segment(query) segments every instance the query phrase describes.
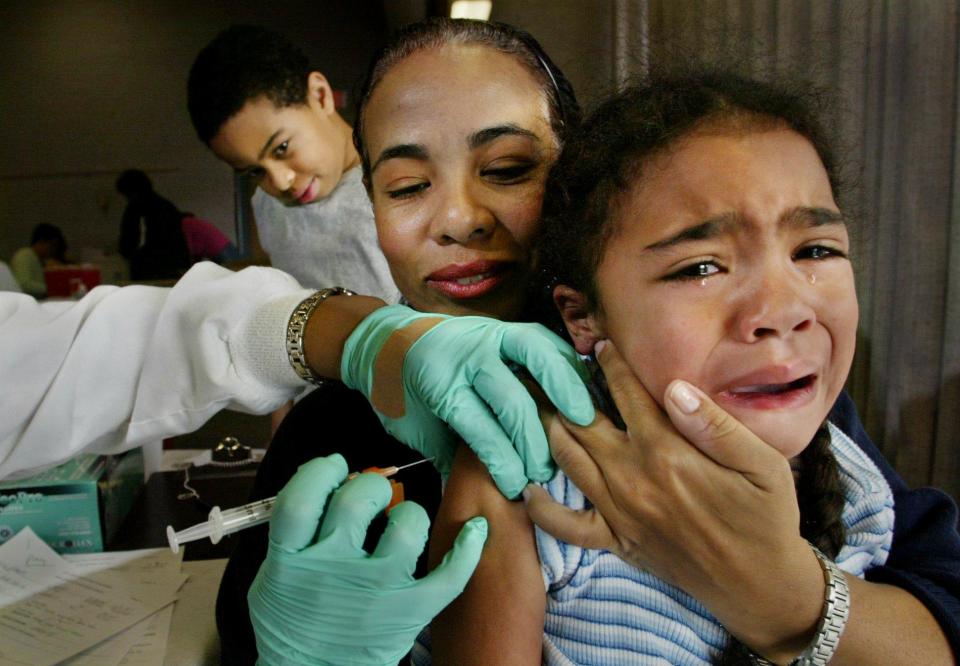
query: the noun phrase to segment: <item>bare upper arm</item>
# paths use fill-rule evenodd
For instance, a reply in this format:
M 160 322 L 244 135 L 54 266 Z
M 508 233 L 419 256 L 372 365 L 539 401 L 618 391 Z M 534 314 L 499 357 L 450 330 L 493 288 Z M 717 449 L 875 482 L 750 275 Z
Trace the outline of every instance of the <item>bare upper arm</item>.
M 498 491 L 484 466 L 467 447 L 461 446 L 457 453 L 432 532 L 429 555 L 431 568 L 436 565 L 451 546 L 463 523 L 475 515 L 485 515 L 489 524 L 489 534 L 480 563 L 465 591 L 431 624 L 433 661 L 437 664 L 540 664 L 545 604 L 545 593 L 536 551 L 533 529 L 522 502 L 509 502 Z

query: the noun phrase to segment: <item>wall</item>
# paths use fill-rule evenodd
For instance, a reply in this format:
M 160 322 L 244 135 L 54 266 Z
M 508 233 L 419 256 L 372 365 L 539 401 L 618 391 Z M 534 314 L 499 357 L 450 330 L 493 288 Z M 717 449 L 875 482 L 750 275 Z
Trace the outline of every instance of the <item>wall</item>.
M 491 19 L 522 27 L 536 37 L 551 58 L 570 80 L 581 103 L 586 106 L 609 89 L 613 79 L 613 0 L 494 0 Z
M 249 0 L 194 3 L 183 0 L 120 2 L 105 0 L 9 0 L 0 5 L 0 207 L 0 258 L 7 259 L 16 248 L 27 243 L 32 226 L 43 221 L 63 227 L 75 258 L 115 252 L 123 201 L 112 186 L 117 173 L 126 167 L 142 168 L 152 176 L 157 190 L 181 207 L 213 221 L 233 238 L 233 174 L 196 139 L 186 111 L 185 80 L 194 56 L 217 32 L 233 23 L 256 23 L 280 30 L 303 48 L 335 86 L 353 93 L 374 51 L 382 44 L 388 27 L 425 14 L 430 4 L 421 0 L 385 0 L 388 12 L 380 2 L 339 0 L 296 1 L 270 5 Z M 581 98 L 588 99 L 611 82 L 611 1 L 556 0 L 496 0 L 492 18 L 521 26 L 534 34 L 569 77 Z
M 841 201 L 852 231 L 852 257 L 857 274 L 860 321 L 857 352 L 848 385 L 869 434 L 910 485 L 937 485 L 960 499 L 960 229 L 958 124 L 960 117 L 960 3 L 924 0 L 906 3 L 893 0 L 815 0 L 771 3 L 766 0 L 629 0 L 646 11 L 649 21 L 649 62 L 655 66 L 674 62 L 679 55 L 697 54 L 710 61 L 731 60 L 762 78 L 787 73 L 826 87 L 833 110 L 827 128 L 837 148 L 846 185 Z
M 377 3 L 336 0 L 284 3 L 282 11 L 260 2 L 119 2 L 104 0 L 11 1 L 0 4 L 0 239 L 0 258 L 8 258 L 16 248 L 27 243 L 33 224 L 46 221 L 63 227 L 75 256 L 84 255 L 83 247 L 115 252 L 123 200 L 112 188 L 117 173 L 128 166 L 142 168 L 152 176 L 157 190 L 181 207 L 211 220 L 233 237 L 233 174 L 196 139 L 186 109 L 185 91 L 187 74 L 195 54 L 220 30 L 234 23 L 256 23 L 280 30 L 305 49 L 336 87 L 348 88 L 361 77 L 372 54 L 382 44 L 386 30 Z

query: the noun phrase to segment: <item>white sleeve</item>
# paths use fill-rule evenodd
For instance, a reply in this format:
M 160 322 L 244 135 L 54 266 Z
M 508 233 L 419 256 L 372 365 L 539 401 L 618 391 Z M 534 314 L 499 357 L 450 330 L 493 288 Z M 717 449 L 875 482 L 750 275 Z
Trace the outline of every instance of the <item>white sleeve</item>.
M 172 289 L 140 286 L 96 288 L 80 301 L 39 303 L 24 294 L 0 293 L 0 477 L 60 463 L 81 452 L 114 453 L 196 429 L 222 408 L 258 413 L 268 413 L 304 389 L 304 383 L 291 368 L 285 350 L 285 324 L 296 305 L 311 293 L 289 276 L 275 269 L 254 267 L 236 273 L 206 261 L 193 267 Z

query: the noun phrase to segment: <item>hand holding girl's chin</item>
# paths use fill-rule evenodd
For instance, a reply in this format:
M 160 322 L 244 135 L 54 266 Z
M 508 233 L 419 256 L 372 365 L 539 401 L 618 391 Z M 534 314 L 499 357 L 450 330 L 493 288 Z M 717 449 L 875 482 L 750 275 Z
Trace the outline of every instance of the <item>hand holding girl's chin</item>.
M 556 463 L 593 503 L 593 509 L 577 512 L 553 502 L 542 489 L 529 485 L 525 495 L 532 520 L 552 535 L 580 546 L 610 550 L 634 566 L 647 570 L 698 599 L 735 635 L 748 644 L 774 651 L 802 648 L 819 615 L 823 591 L 821 570 L 809 546 L 799 534 L 799 511 L 789 461 L 712 402 L 704 393 L 684 382 L 671 382 L 664 398 L 666 414 L 635 377 L 612 344 L 607 344 L 597 356 L 628 431 L 618 430 L 606 416 L 600 416 L 589 426 L 579 427 L 559 417 L 548 421 L 548 436 Z M 797 591 L 785 605 L 783 590 Z M 796 645 L 783 645 L 784 637 L 796 637 Z

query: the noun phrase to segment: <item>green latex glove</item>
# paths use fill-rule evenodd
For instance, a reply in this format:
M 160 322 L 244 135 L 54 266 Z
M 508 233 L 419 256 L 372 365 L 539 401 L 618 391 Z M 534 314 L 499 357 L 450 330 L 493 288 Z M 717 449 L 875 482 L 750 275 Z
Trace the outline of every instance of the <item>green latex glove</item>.
M 486 520 L 477 517 L 467 522 L 443 562 L 422 580 L 413 579 L 416 562 L 427 540 L 429 520 L 424 509 L 414 502 L 404 502 L 391 509 L 387 528 L 372 555 L 362 549 L 369 522 L 388 505 L 392 493 L 387 479 L 375 474 L 362 474 L 333 492 L 348 474 L 343 457 L 334 455 L 304 463 L 279 495 L 270 524 L 270 543 L 267 556 L 247 596 L 261 666 L 395 665 L 412 646 L 417 634 L 462 591 L 478 563 L 487 532 Z M 333 496 L 325 513 L 323 508 L 332 491 Z
M 421 313 L 401 305 L 383 307 L 368 315 L 348 338 L 343 351 L 340 376 L 346 385 L 371 397 L 374 383 L 374 364 L 381 349 L 393 333 L 424 317 L 443 319 L 414 342 L 403 359 L 404 416 L 396 419 L 376 411 L 388 433 L 430 458 L 444 476 L 448 473 L 457 440 L 445 423 L 455 431 L 487 467 L 500 490 L 507 498 L 515 498 L 530 481 L 548 481 L 555 471 L 534 398 L 504 362 L 511 361 L 524 366 L 563 415 L 579 425 L 587 425 L 594 420 L 594 407 L 586 387 L 587 371 L 573 349 L 560 338 L 539 324 L 511 323 L 478 316 L 453 317 Z

